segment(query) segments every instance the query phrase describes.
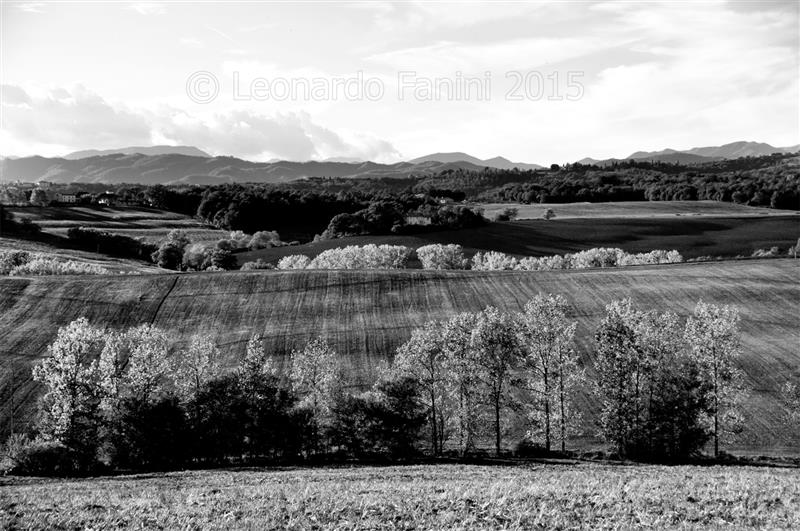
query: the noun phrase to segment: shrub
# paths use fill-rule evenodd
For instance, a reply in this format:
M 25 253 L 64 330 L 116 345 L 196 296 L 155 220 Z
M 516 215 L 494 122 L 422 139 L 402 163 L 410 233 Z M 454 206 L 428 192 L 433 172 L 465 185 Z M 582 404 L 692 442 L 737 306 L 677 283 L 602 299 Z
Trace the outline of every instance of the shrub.
M 64 261 L 55 258 L 37 257 L 28 262 L 12 268 L 9 273 L 11 276 L 20 275 L 97 275 L 110 274 L 110 271 L 103 267 L 95 264 L 74 261 L 70 260 Z
M 517 218 L 518 214 L 518 208 L 507 208 L 495 215 L 494 221 L 510 221 Z
M 272 264 L 266 262 L 259 258 L 255 261 L 245 262 L 239 269 L 245 271 L 256 270 L 263 270 L 276 269 Z
M 356 246 L 349 246 L 342 248 L 328 249 L 313 259 L 307 267 L 313 269 L 395 269 L 404 268 L 412 250 L 406 246 L 368 244 L 362 247 Z
M 206 271 L 213 267 L 213 270 L 227 270 L 234 269 L 236 265 L 236 259 L 230 251 L 219 247 L 219 243 L 228 242 L 228 240 L 221 240 L 216 247 L 211 247 L 206 244 L 197 243 L 187 246 L 183 253 L 183 258 L 182 262 L 183 268 L 187 270 Z
M 92 251 L 100 252 L 114 256 L 132 258 L 144 258 L 150 256 L 157 251 L 156 246 L 131 237 L 83 227 L 73 227 L 68 230 L 67 234 L 70 241 L 80 248 Z
M 252 250 L 281 246 L 285 245 L 280 239 L 280 237 L 278 233 L 274 231 L 259 231 L 254 233 L 247 244 L 247 247 Z
M 514 257 L 500 252 L 490 251 L 485 253 L 479 252 L 474 255 L 472 261 L 472 270 L 496 271 L 501 270 L 513 270 L 518 268 L 518 260 Z
M 311 261 L 309 257 L 305 255 L 289 255 L 291 256 L 286 256 L 280 259 L 277 265 L 277 269 L 283 270 L 298 269 L 303 269 L 307 268 Z
M 423 269 L 434 269 L 438 270 L 447 269 L 464 269 L 469 263 L 464 256 L 462 246 L 453 244 L 446 245 L 438 244 L 432 244 L 420 247 L 416 251 L 417 255 L 422 265 Z
M 778 246 L 774 246 L 769 249 L 758 249 L 753 252 L 751 256 L 757 258 L 763 258 L 780 256 L 780 250 Z
M 80 465 L 80 460 L 72 450 L 60 442 L 44 440 L 39 438 L 31 440 L 23 437 L 19 437 L 7 444 L 7 459 L 10 465 L 6 472 L 17 475 L 42 476 L 64 476 L 73 475 L 83 472 Z
M 29 262 L 32 257 L 30 252 L 18 250 L 10 250 L 8 251 L 0 251 L 0 275 L 8 275 L 12 270 Z
M 160 267 L 175 270 L 179 270 L 184 260 L 184 250 L 192 243 L 184 231 L 176 229 L 169 232 L 164 242 L 163 240 L 158 249 L 151 254 L 151 259 Z

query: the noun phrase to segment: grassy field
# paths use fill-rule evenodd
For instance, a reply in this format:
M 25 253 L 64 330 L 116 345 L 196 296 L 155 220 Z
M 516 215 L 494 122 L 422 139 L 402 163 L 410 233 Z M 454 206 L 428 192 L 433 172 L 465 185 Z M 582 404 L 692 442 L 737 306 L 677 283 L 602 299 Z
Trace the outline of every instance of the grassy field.
M 800 216 L 800 212 L 748 206 L 733 203 L 705 200 L 707 201 L 634 201 L 626 202 L 535 204 L 507 203 L 484 203 L 477 205 L 484 209 L 484 215 L 490 219 L 507 208 L 516 208 L 518 212 L 517 220 L 541 219 L 546 210 L 552 209 L 557 219 L 608 218 L 630 218 L 717 217 L 742 217 L 782 215 Z
M 74 480 L 54 480 L 34 478 L 0 478 L 0 527 L 7 529 L 232 529 L 579 529 L 630 529 L 634 528 L 677 529 L 797 529 L 800 525 L 800 470 L 749 467 L 639 466 L 585 464 L 515 466 L 424 465 L 403 467 L 264 470 L 220 470 Z
M 386 271 L 273 271 L 128 276 L 122 277 L 0 278 L 0 427 L 9 427 L 12 415 L 18 427 L 31 418 L 39 389 L 30 379 L 30 365 L 41 357 L 59 327 L 83 315 L 96 324 L 124 327 L 150 322 L 169 331 L 179 347 L 194 332 L 209 331 L 221 347 L 226 365 L 234 365 L 243 353 L 250 334 L 263 333 L 267 350 L 282 364 L 290 350 L 321 334 L 340 352 L 350 380 L 356 385 L 371 383 L 378 361 L 390 358 L 397 347 L 409 337 L 411 330 L 430 320 L 444 318 L 460 311 L 481 309 L 488 305 L 517 310 L 537 292 L 563 293 L 572 304 L 578 324 L 577 343 L 584 365 L 593 362 L 592 335 L 602 316 L 604 305 L 615 298 L 630 297 L 644 308 L 668 309 L 687 316 L 698 300 L 738 305 L 742 313 L 742 363 L 747 385 L 755 390 L 746 405 L 747 430 L 731 448 L 748 453 L 800 453 L 800 431 L 787 422 L 787 410 L 776 398 L 777 389 L 790 377 L 800 378 L 800 326 L 800 261 L 777 259 L 556 272 Z M 582 406 L 590 423 L 597 409 L 594 402 L 585 397 Z M 587 434 L 595 434 L 592 426 L 587 424 Z
M 230 233 L 215 228 L 182 214 L 155 209 L 142 207 L 70 206 L 72 207 L 11 207 L 7 209 L 18 219 L 28 219 L 41 226 L 44 232 L 66 237 L 68 229 L 74 227 L 87 227 L 141 239 L 145 241 L 155 243 L 161 240 L 173 229 L 180 229 L 185 231 L 193 241 L 211 241 L 226 237 Z
M 618 247 L 628 252 L 645 252 L 655 249 L 677 249 L 687 258 L 706 256 L 750 256 L 754 250 L 779 246 L 783 251 L 796 244 L 800 233 L 800 216 L 769 216 L 765 217 L 734 217 L 606 218 L 600 219 L 586 218 L 518 221 L 493 223 L 477 228 L 403 236 L 358 236 L 292 246 L 237 253 L 239 264 L 259 259 L 276 263 L 281 257 L 292 254 L 305 254 L 313 257 L 328 248 L 371 243 L 388 243 L 416 248 L 431 243 L 459 243 L 470 256 L 478 251 L 493 250 L 523 256 L 538 256 L 568 253 L 594 247 Z

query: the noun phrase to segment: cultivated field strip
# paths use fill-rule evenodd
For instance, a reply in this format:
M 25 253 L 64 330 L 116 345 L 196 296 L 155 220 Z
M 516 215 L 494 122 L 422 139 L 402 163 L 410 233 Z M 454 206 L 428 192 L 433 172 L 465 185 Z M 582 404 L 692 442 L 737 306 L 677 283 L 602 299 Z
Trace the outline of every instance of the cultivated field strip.
M 748 403 L 748 429 L 740 442 L 740 448 L 755 451 L 789 447 L 800 453 L 800 436 L 786 421 L 786 411 L 776 398 L 776 391 L 790 375 L 800 379 L 800 261 L 784 259 L 739 261 L 628 268 L 546 272 L 400 271 L 268 271 L 161 275 L 0 279 L 0 418 L 5 428 L 10 420 L 12 391 L 16 425 L 31 418 L 37 388 L 30 378 L 30 365 L 44 354 L 58 327 L 84 315 L 93 323 L 115 328 L 151 322 L 168 330 L 178 347 L 199 330 L 212 333 L 223 351 L 224 363 L 231 366 L 240 358 L 252 333 L 263 334 L 266 349 L 282 364 L 291 350 L 319 334 L 331 342 L 342 356 L 350 383 L 357 385 L 372 381 L 378 361 L 390 358 L 397 347 L 408 338 L 412 329 L 430 320 L 444 318 L 460 311 L 474 311 L 489 305 L 516 311 L 537 292 L 563 293 L 571 303 L 578 325 L 577 346 L 586 365 L 592 361 L 592 336 L 608 301 L 629 296 L 643 308 L 669 309 L 683 316 L 690 314 L 697 300 L 738 305 L 742 315 L 742 367 L 754 392 Z M 593 412 L 593 403 L 584 401 L 590 418 Z

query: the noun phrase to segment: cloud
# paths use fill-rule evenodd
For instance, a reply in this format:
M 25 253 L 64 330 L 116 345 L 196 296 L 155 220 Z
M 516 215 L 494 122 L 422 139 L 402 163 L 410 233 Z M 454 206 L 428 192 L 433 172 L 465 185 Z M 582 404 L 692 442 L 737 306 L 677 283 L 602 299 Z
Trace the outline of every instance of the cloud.
M 135 3 L 130 5 L 127 9 L 133 10 L 140 14 L 145 16 L 156 15 L 163 15 L 167 12 L 166 8 L 163 4 L 144 2 L 140 3 Z
M 45 12 L 41 9 L 45 4 L 43 3 L 36 2 L 32 3 L 23 3 L 16 6 L 19 11 L 31 13 L 41 13 Z
M 335 157 L 355 157 L 365 159 L 395 159 L 398 152 L 390 143 L 367 133 L 355 131 L 338 132 L 316 123 L 307 112 L 290 112 L 265 115 L 247 110 L 231 110 L 207 116 L 197 116 L 179 108 L 163 107 L 156 110 L 132 109 L 107 101 L 97 94 L 80 85 L 69 89 L 61 87 L 42 89 L 35 93 L 14 85 L 2 85 L 3 138 L 13 140 L 11 146 L 31 154 L 30 146 L 45 147 L 45 152 L 50 154 L 88 148 L 103 149 L 134 145 L 147 145 L 155 141 L 196 146 L 212 153 L 259 160 L 278 158 L 290 160 L 305 160 Z
M 0 86 L 0 99 L 2 104 L 13 105 L 27 105 L 31 103 L 31 100 L 27 93 L 21 88 L 17 86 L 4 84 Z
M 146 118 L 121 106 L 114 107 L 96 94 L 79 85 L 71 90 L 60 88 L 47 91 L 39 95 L 33 95 L 18 86 L 3 86 L 3 128 L 19 142 L 28 142 L 68 146 L 117 147 L 119 139 L 126 139 L 129 143 L 150 142 L 150 128 Z
M 160 121 L 157 126 L 159 135 L 180 144 L 194 145 L 218 154 L 226 154 L 254 160 L 268 160 L 274 158 L 300 161 L 333 157 L 355 157 L 365 159 L 390 159 L 397 156 L 397 150 L 388 142 L 363 133 L 339 133 L 315 123 L 307 112 L 280 113 L 268 116 L 242 110 L 216 114 L 209 118 L 198 118 L 183 111 L 175 110 L 167 120 Z

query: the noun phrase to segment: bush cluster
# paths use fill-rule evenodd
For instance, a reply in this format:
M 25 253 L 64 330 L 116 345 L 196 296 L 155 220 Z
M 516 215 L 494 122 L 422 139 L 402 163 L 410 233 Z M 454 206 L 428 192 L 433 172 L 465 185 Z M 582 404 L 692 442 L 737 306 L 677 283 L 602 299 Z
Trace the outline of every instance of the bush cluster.
M 472 269 L 485 271 L 508 270 L 535 271 L 540 270 L 601 268 L 635 265 L 660 264 L 678 263 L 683 262 L 683 257 L 676 251 L 655 250 L 645 253 L 629 253 L 617 248 L 594 248 L 562 256 L 558 255 L 542 257 L 528 257 L 520 259 L 507 254 L 493 251 L 476 253 L 472 260 Z
M 90 251 L 126 258 L 137 258 L 141 259 L 149 257 L 156 249 L 154 245 L 135 238 L 84 227 L 72 227 L 67 232 L 68 239 L 77 247 Z
M 364 246 L 350 246 L 325 250 L 312 260 L 304 255 L 293 255 L 282 258 L 278 264 L 277 269 L 396 269 L 405 268 L 413 250 L 405 246 L 368 244 Z
M 90 263 L 70 260 L 65 260 L 49 255 L 41 253 L 30 253 L 26 251 L 12 250 L 8 251 L 0 251 L 0 275 L 93 275 L 110 274 L 109 270 L 99 265 Z

